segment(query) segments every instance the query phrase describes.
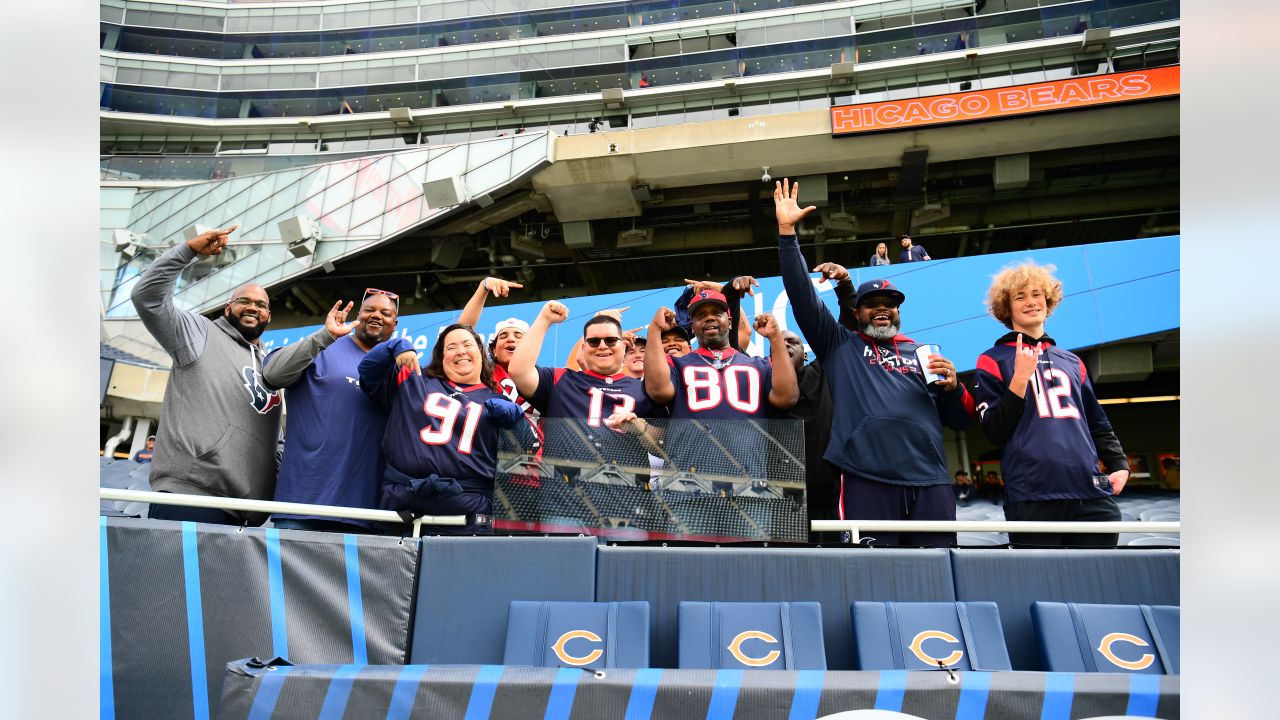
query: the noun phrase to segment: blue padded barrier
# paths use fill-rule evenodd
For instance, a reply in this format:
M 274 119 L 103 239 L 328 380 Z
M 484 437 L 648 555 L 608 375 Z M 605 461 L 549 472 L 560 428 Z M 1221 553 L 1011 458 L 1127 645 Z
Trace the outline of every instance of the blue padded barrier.
M 508 608 L 512 600 L 544 600 L 588 602 L 594 600 L 596 539 L 585 537 L 432 537 L 423 539 L 411 653 L 411 663 L 502 664 Z
M 1041 661 L 1030 613 L 1031 604 L 1036 601 L 1129 604 L 1179 605 L 1179 550 L 1041 550 L 1025 549 L 1015 551 L 951 550 L 956 599 L 963 601 L 992 601 L 998 605 L 1011 661 L 1015 670 L 1046 670 Z
M 646 548 L 601 546 L 597 553 L 597 601 L 648 600 L 651 611 L 651 663 L 656 667 L 673 668 L 677 663 L 677 606 L 680 601 L 816 601 L 822 605 L 825 656 L 830 670 L 853 670 L 852 630 L 848 608 L 852 600 L 955 601 L 948 551 L 849 548 Z
M 1153 674 L 1178 674 L 1180 664 L 1180 609 L 1172 606 L 1130 605 L 1034 602 L 1031 613 L 1044 664 L 1053 672 L 1119 672 Z
M 990 602 L 918 603 L 855 601 L 850 610 L 854 631 L 855 663 L 860 670 L 938 670 L 940 662 L 957 670 L 1008 671 L 1011 667 L 996 605 Z
M 601 668 L 647 668 L 649 664 L 649 608 L 647 602 L 626 602 L 604 603 L 586 602 L 512 601 L 509 608 L 504 659 L 504 665 L 531 665 L 544 667 Z
M 679 666 L 684 669 L 826 670 L 826 661 L 823 646 L 821 608 L 816 602 L 680 602 L 678 609 L 679 641 Z

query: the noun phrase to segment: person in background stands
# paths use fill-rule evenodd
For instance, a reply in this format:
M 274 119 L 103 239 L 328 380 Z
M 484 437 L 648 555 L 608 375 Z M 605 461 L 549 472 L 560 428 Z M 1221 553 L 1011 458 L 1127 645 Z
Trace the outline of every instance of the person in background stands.
M 903 234 L 899 236 L 902 249 L 898 262 L 902 263 L 932 260 L 925 248 L 922 246 L 913 245 L 912 239 L 908 234 Z
M 284 451 L 274 497 L 276 501 L 372 509 L 377 508 L 383 461 L 380 448 L 387 417 L 358 386 L 358 365 L 367 353 L 394 333 L 398 319 L 398 294 L 370 287 L 365 292 L 354 324 L 345 322 L 353 303 L 341 308 L 341 300 L 332 307 L 322 328 L 308 337 L 272 352 L 263 374 L 269 385 L 282 388 L 289 409 Z M 375 526 L 365 521 L 325 517 L 276 514 L 271 517 L 276 528 L 339 532 L 366 532 Z
M 880 266 L 891 265 L 890 260 L 888 255 L 886 243 L 882 242 L 877 244 L 875 252 L 871 257 L 869 263 L 870 266 Z
M 1045 331 L 1046 321 L 1063 299 L 1062 284 L 1051 274 L 1054 268 L 1029 262 L 1002 270 L 993 280 L 987 299 L 990 314 L 1010 330 L 977 359 L 976 394 L 983 431 L 992 444 L 1003 448 L 1000 465 L 1004 475 L 1005 517 L 1011 521 L 1120 521 L 1123 515 L 1114 497 L 1122 491 L 1130 476 L 1126 455 L 1095 394 L 1082 359 L 1057 345 Z M 1009 533 L 1012 546 L 1115 547 L 1118 533 L 1063 534 Z M 1097 472 L 1100 459 L 1108 473 Z
M 262 285 L 246 284 L 235 289 L 216 321 L 176 306 L 172 295 L 179 274 L 200 257 L 220 255 L 236 226 L 226 229 L 209 230 L 164 252 L 138 278 L 130 296 L 144 325 L 171 357 L 174 364 L 161 410 L 159 437 L 150 470 L 150 485 L 155 491 L 242 499 L 269 500 L 273 497 L 278 463 L 277 452 L 281 415 L 280 395 L 268 387 L 262 376 L 263 354 L 259 338 L 271 320 L 270 299 Z M 262 524 L 265 514 L 151 503 L 150 518 L 229 524 Z
M 137 451 L 132 458 L 135 462 L 142 463 L 148 463 L 152 462 L 156 437 L 153 435 L 147 437 L 145 441 L 145 447 Z
M 974 491 L 974 487 L 972 483 L 968 472 L 962 469 L 957 471 L 956 470 L 953 490 L 956 496 L 957 503 L 962 506 L 967 505 L 969 499 L 972 495 Z
M 389 413 L 382 444 L 385 464 L 380 503 L 383 508 L 421 515 L 464 515 L 467 523 L 462 527 L 425 525 L 424 529 L 441 534 L 492 534 L 494 494 L 499 430 L 519 424 L 523 415 L 518 406 L 496 391 L 493 381 L 493 367 L 484 351 L 481 338 L 469 327 L 453 323 L 438 337 L 425 372 L 420 369 L 416 352 L 408 338 L 396 337 L 377 345 L 359 363 L 360 388 Z

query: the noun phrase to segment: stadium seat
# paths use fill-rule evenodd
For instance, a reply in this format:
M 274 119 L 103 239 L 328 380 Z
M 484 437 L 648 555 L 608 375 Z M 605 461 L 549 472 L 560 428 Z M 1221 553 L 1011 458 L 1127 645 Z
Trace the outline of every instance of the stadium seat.
M 957 544 L 960 546 L 998 546 L 1008 544 L 1008 539 L 1006 535 L 1002 533 L 988 532 L 961 532 L 957 534 Z
M 642 601 L 620 602 L 594 602 L 512 601 L 509 608 L 503 664 L 549 667 L 610 668 L 649 668 L 649 603 Z
M 850 609 L 854 635 L 855 667 L 861 670 L 936 670 L 940 661 L 948 667 L 961 670 L 1007 671 L 1012 669 L 996 604 L 992 602 L 876 602 L 854 601 Z
M 1045 668 L 1053 672 L 1126 672 L 1150 674 L 1178 674 L 1180 647 L 1180 611 L 1178 606 L 1154 605 L 1120 605 L 1044 602 L 1036 601 L 1030 609 Z
M 1180 547 L 1180 539 L 1176 537 L 1159 536 L 1151 535 L 1149 536 L 1136 538 L 1131 540 L 1126 544 L 1129 546 L 1169 547 Z
M 712 669 L 732 668 L 753 669 L 822 670 L 827 669 L 822 629 L 821 606 L 816 602 L 684 602 L 678 608 L 679 668 Z

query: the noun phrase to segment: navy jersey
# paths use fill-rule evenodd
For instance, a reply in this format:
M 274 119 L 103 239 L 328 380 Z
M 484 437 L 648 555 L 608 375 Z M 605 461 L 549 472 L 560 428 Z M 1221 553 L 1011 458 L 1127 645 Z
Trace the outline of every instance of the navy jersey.
M 995 445 L 1004 447 L 1001 463 L 1007 502 L 1103 498 L 1110 492 L 1096 487 L 1093 481 L 1100 455 L 1109 471 L 1127 468 L 1127 462 L 1107 417 L 1097 401 L 1083 361 L 1072 353 L 1054 346 L 1052 338 L 1044 337 L 1037 342 L 1043 353 L 1023 399 L 1008 389 L 1008 381 L 1013 376 L 1017 337 L 1011 332 L 977 359 L 975 399 L 985 434 Z M 1036 341 L 1026 344 L 1035 348 Z
M 508 423 L 508 419 L 494 413 L 487 401 L 498 398 L 512 413 L 510 420 L 519 421 L 516 408 L 500 394 L 483 385 L 460 386 L 448 381 L 414 373 L 393 365 L 396 348 L 388 347 L 401 339 L 396 338 L 374 348 L 359 365 L 361 388 L 387 410 L 388 417 L 382 443 L 383 454 L 388 467 L 411 478 L 425 478 L 432 475 L 457 480 L 468 490 L 491 490 L 495 477 L 499 430 Z
M 622 373 L 606 376 L 587 370 L 576 371 L 565 368 L 538 367 L 539 385 L 530 402 L 543 418 L 557 418 L 544 425 L 547 459 L 552 462 L 568 459 L 589 462 L 610 462 L 648 468 L 647 455 L 638 438 L 631 433 L 609 429 L 603 421 L 617 412 L 633 412 L 641 418 L 665 417 L 665 410 L 648 398 L 641 379 L 629 377 Z M 575 418 L 572 425 L 558 418 Z
M 676 470 L 755 479 L 765 479 L 767 439 L 761 434 L 765 427 L 759 423 L 747 424 L 741 420 L 765 420 L 768 412 L 768 397 L 772 387 L 772 367 L 768 359 L 752 357 L 730 348 L 717 352 L 702 348 L 680 357 L 667 357 L 675 393 L 670 409 L 673 422 L 669 423 L 665 446 L 666 452 Z

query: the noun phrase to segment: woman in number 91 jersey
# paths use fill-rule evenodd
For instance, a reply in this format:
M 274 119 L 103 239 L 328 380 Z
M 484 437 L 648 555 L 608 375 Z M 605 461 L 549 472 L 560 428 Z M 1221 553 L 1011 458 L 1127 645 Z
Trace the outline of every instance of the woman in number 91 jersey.
M 449 534 L 492 533 L 494 485 L 499 430 L 520 423 L 521 409 L 494 389 L 492 366 L 484 351 L 481 339 L 470 326 L 454 324 L 441 333 L 433 349 L 429 366 L 420 370 L 413 344 L 403 337 L 393 338 L 373 348 L 359 364 L 360 388 L 389 414 L 381 445 L 387 464 L 381 487 L 381 506 L 386 509 L 432 515 L 466 515 L 465 527 L 427 526 L 428 531 Z

